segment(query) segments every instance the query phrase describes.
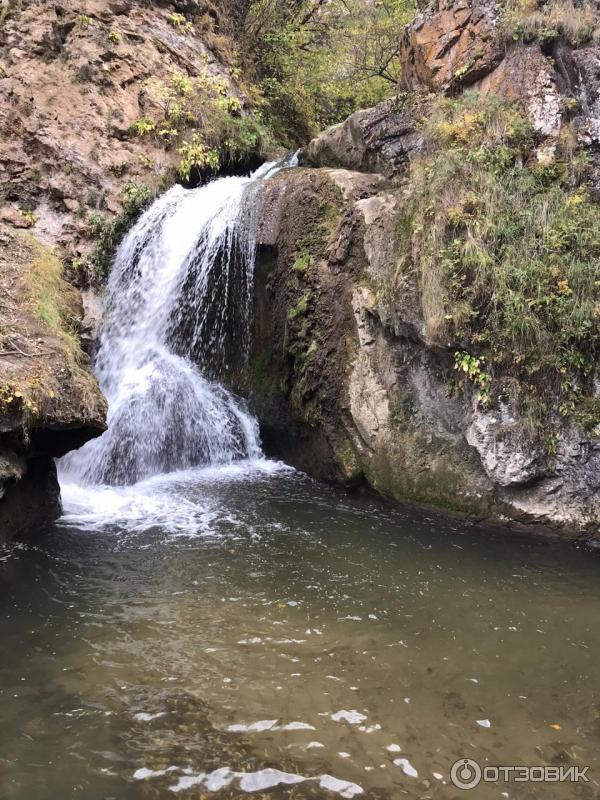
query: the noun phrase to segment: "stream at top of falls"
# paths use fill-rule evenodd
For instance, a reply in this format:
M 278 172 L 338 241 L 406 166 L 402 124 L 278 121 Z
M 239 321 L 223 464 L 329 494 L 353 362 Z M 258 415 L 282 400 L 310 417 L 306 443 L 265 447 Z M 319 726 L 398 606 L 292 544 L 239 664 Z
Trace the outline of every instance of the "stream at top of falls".
M 3 609 L 0 643 L 0 799 L 5 800 L 162 800 L 166 798 L 372 798 L 378 800 L 469 797 L 451 784 L 451 765 L 464 756 L 482 765 L 590 766 L 588 784 L 481 783 L 470 795 L 479 798 L 597 798 L 600 784 L 600 632 L 600 565 L 596 554 L 487 531 L 484 526 L 398 508 L 322 485 L 262 455 L 257 425 L 248 406 L 219 383 L 230 370 L 243 370 L 254 253 L 253 191 L 269 167 L 252 178 L 224 178 L 198 190 L 173 189 L 154 203 L 122 243 L 111 274 L 96 372 L 110 404 L 108 432 L 59 464 L 65 514 L 34 541 L 15 544 L 0 553 L 0 603 Z

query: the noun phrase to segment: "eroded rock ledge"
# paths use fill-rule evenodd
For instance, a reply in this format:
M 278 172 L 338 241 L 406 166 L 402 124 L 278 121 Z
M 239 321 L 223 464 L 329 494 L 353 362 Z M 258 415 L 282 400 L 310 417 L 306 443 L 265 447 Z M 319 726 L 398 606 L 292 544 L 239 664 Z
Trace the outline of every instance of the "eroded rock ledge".
M 480 404 L 477 392 L 459 385 L 455 368 L 458 343 L 432 326 L 430 304 L 418 270 L 419 255 L 406 249 L 407 204 L 414 191 L 411 168 L 426 156 L 423 128 L 442 97 L 457 98 L 466 90 L 516 105 L 532 130 L 529 154 L 533 169 L 562 170 L 560 148 L 566 136 L 586 156 L 586 184 L 580 196 L 598 197 L 600 106 L 600 45 L 569 41 L 558 29 L 554 39 L 502 38 L 502 8 L 493 1 L 423 3 L 420 13 L 403 37 L 404 83 L 397 98 L 358 113 L 317 137 L 301 152 L 302 169 L 285 173 L 263 187 L 252 372 L 252 398 L 262 423 L 268 447 L 314 475 L 351 484 L 364 482 L 385 496 L 458 510 L 469 514 L 544 526 L 568 538 L 600 537 L 600 438 L 597 425 L 585 428 L 576 418 L 559 414 L 556 395 L 542 399 L 555 424 L 550 438 L 531 428 L 523 417 L 522 392 L 507 376 L 496 376 L 504 387 L 491 405 Z M 597 265 L 598 249 L 594 244 L 589 257 Z M 477 116 L 477 102 L 465 114 Z M 566 181 L 564 192 L 578 191 Z
M 0 541 L 37 528 L 60 513 L 60 496 L 53 459 L 101 434 L 105 428 L 106 405 L 89 367 L 89 360 L 79 346 L 78 326 L 81 315 L 79 293 L 63 280 L 61 263 L 54 254 L 28 234 L 0 225 L 0 287 L 2 323 L 0 330 Z

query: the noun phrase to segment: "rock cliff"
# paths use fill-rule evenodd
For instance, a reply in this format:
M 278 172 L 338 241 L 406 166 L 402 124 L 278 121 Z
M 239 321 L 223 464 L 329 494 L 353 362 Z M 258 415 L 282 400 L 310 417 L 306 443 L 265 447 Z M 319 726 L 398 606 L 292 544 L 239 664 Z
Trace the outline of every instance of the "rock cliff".
M 0 537 L 13 535 L 58 515 L 59 493 L 53 459 L 103 431 L 106 408 L 79 342 L 90 332 L 81 326 L 82 304 L 78 288 L 84 289 L 87 328 L 99 317 L 99 297 L 88 289 L 100 285 L 117 241 L 142 207 L 173 180 L 193 180 L 198 170 L 245 165 L 258 157 L 258 146 L 236 147 L 240 135 L 250 132 L 255 143 L 260 133 L 236 81 L 232 43 L 219 33 L 219 13 L 211 3 L 122 0 L 59 0 L 51 3 L 26 0 L 0 1 L 0 353 Z
M 567 537 L 600 535 L 600 451 L 595 310 L 600 262 L 600 218 L 597 205 L 600 114 L 598 9 L 590 4 L 547 3 L 533 18 L 522 4 L 467 0 L 426 2 L 402 38 L 403 84 L 396 99 L 358 113 L 317 137 L 301 152 L 302 169 L 281 175 L 263 190 L 251 388 L 269 446 L 317 476 L 368 485 L 388 497 L 413 500 L 473 514 L 557 528 Z M 553 238 L 556 225 L 562 230 L 560 244 Z M 577 276 L 585 272 L 591 281 L 584 286 Z
M 62 0 L 53 3 L 12 0 L 3 6 L 0 30 L 0 219 L 17 227 L 28 228 L 44 243 L 59 247 L 70 268 L 73 281 L 86 285 L 94 270 L 107 264 L 98 248 L 111 247 L 109 223 L 132 211 L 177 178 L 176 170 L 182 159 L 182 147 L 193 148 L 198 158 L 202 152 L 192 134 L 200 129 L 218 145 L 217 114 L 225 109 L 236 112 L 231 122 L 240 121 L 247 103 L 232 77 L 233 46 L 218 33 L 218 14 L 212 5 L 191 1 L 174 3 L 133 0 Z
M 55 517 L 60 511 L 59 491 L 53 459 L 97 436 L 105 429 L 106 406 L 78 340 L 78 326 L 81 313 L 79 293 L 62 279 L 62 265 L 56 256 L 27 233 L 19 232 L 6 226 L 0 226 L 0 310 L 2 315 L 0 329 L 0 540 L 30 530 Z

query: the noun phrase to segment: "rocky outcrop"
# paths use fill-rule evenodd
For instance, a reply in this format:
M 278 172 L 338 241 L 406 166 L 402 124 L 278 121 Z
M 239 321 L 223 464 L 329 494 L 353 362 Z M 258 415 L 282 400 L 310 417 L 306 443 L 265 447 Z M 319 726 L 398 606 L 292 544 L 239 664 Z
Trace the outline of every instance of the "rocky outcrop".
M 78 292 L 63 280 L 61 264 L 54 254 L 29 235 L 0 225 L 0 286 L 2 321 L 0 332 L 0 540 L 31 530 L 56 517 L 60 511 L 60 496 L 53 459 L 81 445 L 105 429 L 106 405 L 78 342 L 78 322 L 81 312 Z
M 260 419 L 267 448 L 321 478 L 355 484 L 365 481 L 383 494 L 398 499 L 407 499 L 487 514 L 497 505 L 490 482 L 460 430 L 466 407 L 451 391 L 452 366 L 448 357 L 430 350 L 422 339 L 422 322 L 410 310 L 393 318 L 382 314 L 370 285 L 378 271 L 387 270 L 394 255 L 395 227 L 401 195 L 377 194 L 381 180 L 346 170 L 298 170 L 278 177 L 264 188 L 259 236 L 260 246 L 256 280 L 255 328 L 251 361 L 251 398 Z
M 454 95 L 468 89 L 520 103 L 537 131 L 543 137 L 557 138 L 565 121 L 571 118 L 581 140 L 597 145 L 600 128 L 600 45 L 594 40 L 583 46 L 564 37 L 563 30 L 581 24 L 590 37 L 589 22 L 578 24 L 578 15 L 597 15 L 597 9 L 582 0 L 570 5 L 565 3 L 560 13 L 543 20 L 549 9 L 536 10 L 540 36 L 533 29 L 527 36 L 522 32 L 522 20 L 513 19 L 513 30 L 506 26 L 510 20 L 504 5 L 493 0 L 436 0 L 423 4 L 414 22 L 407 26 L 401 42 L 402 90 L 420 93 L 430 92 Z M 579 35 L 575 29 L 572 38 Z
M 557 410 L 556 398 L 546 398 L 546 410 L 553 415 L 553 434 L 533 428 L 522 409 L 523 389 L 507 376 L 496 376 L 503 388 L 490 406 L 478 402 L 478 393 L 460 379 L 455 358 L 460 343 L 448 335 L 431 335 L 429 300 L 445 291 L 441 282 L 424 285 L 404 227 L 413 223 L 407 209 L 414 190 L 410 179 L 427 155 L 426 125 L 431 110 L 444 108 L 431 93 L 456 97 L 465 89 L 517 105 L 531 124 L 531 169 L 560 169 L 565 139 L 585 150 L 586 180 L 593 193 L 600 187 L 598 141 L 600 97 L 597 44 L 574 45 L 559 31 L 543 41 L 533 35 L 506 37 L 500 5 L 486 0 L 425 2 L 402 39 L 403 85 L 396 100 L 357 113 L 317 137 L 300 153 L 303 169 L 282 174 L 263 188 L 251 392 L 269 448 L 315 475 L 354 484 L 363 482 L 384 495 L 399 500 L 408 499 L 482 516 L 559 529 L 565 537 L 600 537 L 600 440 L 597 427 L 585 427 Z M 477 120 L 477 103 L 471 103 L 463 120 Z M 469 140 L 467 129 L 454 132 L 462 145 Z
M 494 0 L 441 0 L 424 5 L 413 23 L 406 28 L 401 47 L 402 83 L 404 88 L 418 91 L 424 89 L 435 92 L 455 91 L 472 84 L 479 78 L 487 74 L 501 62 L 503 55 L 503 46 L 496 35 L 500 14 L 500 4 Z
M 300 163 L 316 166 L 335 167 L 381 174 L 389 178 L 401 174 L 412 157 L 421 150 L 423 138 L 419 128 L 419 123 L 426 108 L 426 102 L 409 93 L 383 102 L 375 107 L 354 113 L 343 122 L 330 128 L 314 139 L 300 153 Z
M 317 477 L 353 485 L 364 482 L 383 495 L 400 501 L 410 500 L 474 515 L 562 529 L 564 536 L 597 536 L 600 530 L 600 440 L 572 426 L 563 427 L 551 457 L 540 439 L 527 430 L 517 406 L 510 402 L 490 410 L 481 409 L 474 398 L 458 381 L 451 349 L 432 345 L 427 338 L 420 297 L 414 284 L 394 285 L 394 303 L 371 287 L 394 275 L 405 254 L 398 249 L 397 229 L 406 189 L 392 189 L 378 176 L 324 168 L 296 170 L 279 176 L 264 187 L 259 235 L 260 244 L 256 278 L 255 323 L 251 361 L 251 401 L 260 418 L 267 449 Z
M 224 40 L 214 32 L 214 6 L 192 2 L 146 3 L 139 0 L 60 0 L 54 3 L 12 0 L 5 9 L 0 27 L 0 220 L 31 230 L 41 242 L 58 247 L 74 265 L 73 278 L 82 282 L 82 276 L 77 274 L 89 257 L 98 232 L 90 221 L 98 211 L 110 219 L 121 212 L 127 199 L 123 188 L 135 194 L 136 188 L 146 187 L 150 194 L 172 179 L 179 156 L 171 131 L 173 122 L 162 135 L 159 123 L 174 105 L 168 91 L 188 92 L 187 79 L 212 81 L 244 103 L 224 61 L 229 57 Z M 135 128 L 141 119 L 151 128 Z M 184 10 L 189 18 L 177 16 Z

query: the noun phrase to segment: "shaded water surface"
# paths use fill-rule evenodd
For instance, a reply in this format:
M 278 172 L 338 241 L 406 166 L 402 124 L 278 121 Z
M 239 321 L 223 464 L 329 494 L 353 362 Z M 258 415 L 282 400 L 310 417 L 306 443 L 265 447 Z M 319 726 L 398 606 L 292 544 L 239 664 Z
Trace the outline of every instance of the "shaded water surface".
M 284 797 L 454 798 L 459 797 L 597 798 L 600 775 L 600 565 L 595 555 L 537 542 L 474 533 L 461 523 L 418 518 L 365 499 L 347 497 L 270 462 L 177 473 L 125 488 L 64 487 L 66 517 L 36 542 L 4 552 L 0 564 L 2 622 L 0 644 L 0 797 L 7 800 L 59 800 L 63 798 Z M 486 764 L 591 764 L 589 785 L 482 785 L 469 794 L 451 786 L 450 765 L 463 754 Z

